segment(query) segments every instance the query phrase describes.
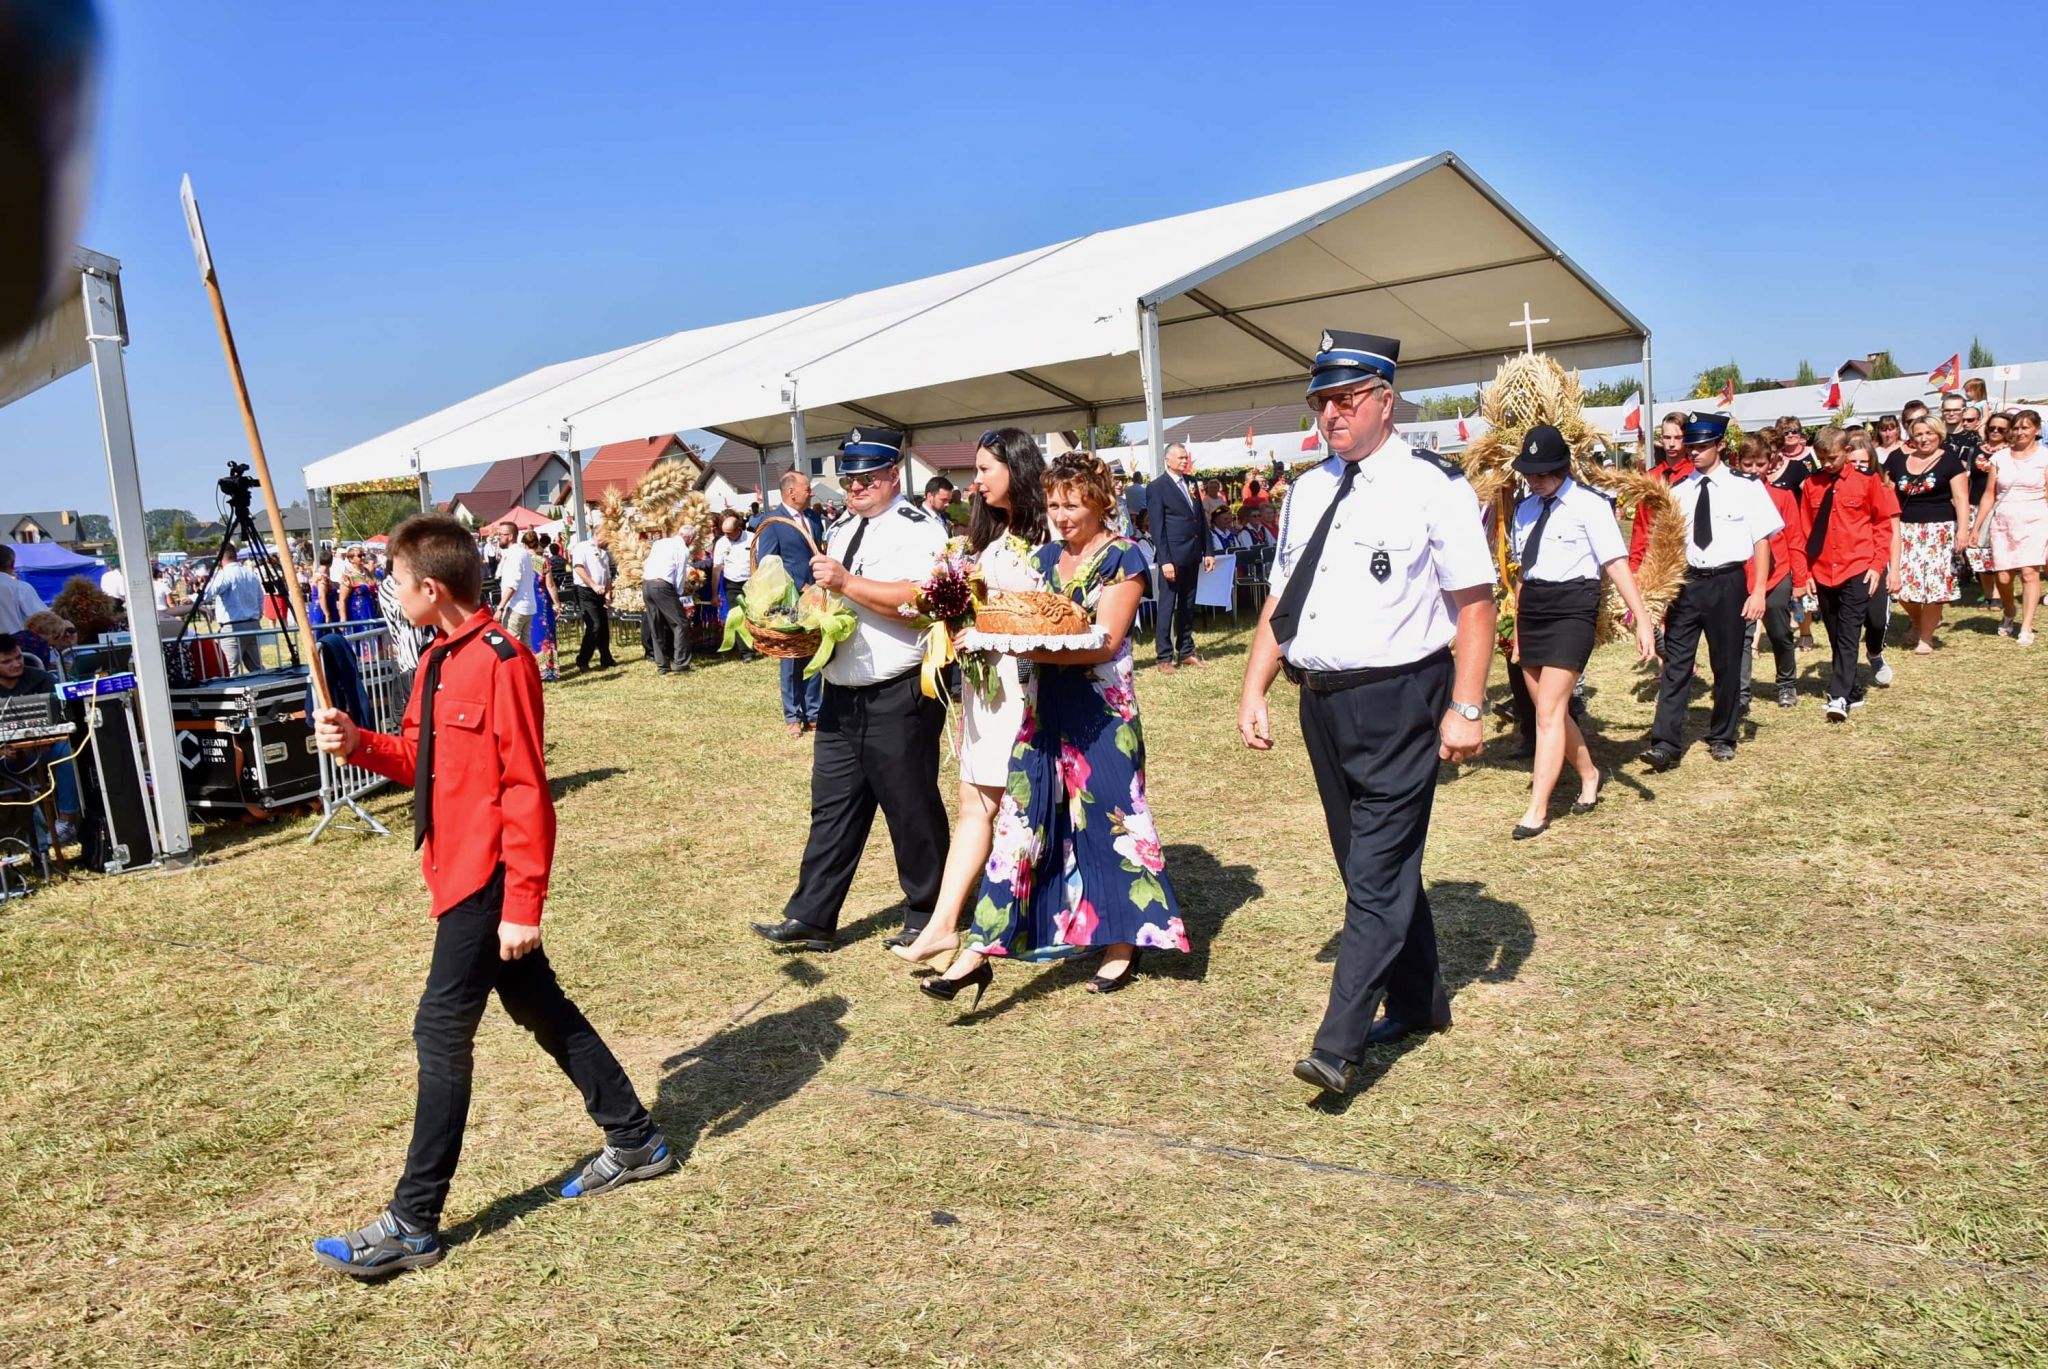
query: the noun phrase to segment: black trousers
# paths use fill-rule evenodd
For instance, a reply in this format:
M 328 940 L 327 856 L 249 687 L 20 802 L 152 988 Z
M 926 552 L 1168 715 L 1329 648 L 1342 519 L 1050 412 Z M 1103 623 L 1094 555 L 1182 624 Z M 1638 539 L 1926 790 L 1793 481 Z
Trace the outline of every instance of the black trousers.
M 1884 654 L 1890 621 L 1891 596 L 1881 581 L 1878 588 L 1867 595 L 1864 630 L 1864 644 L 1868 657 L 1875 662 Z
M 1855 574 L 1838 586 L 1816 585 L 1822 619 L 1829 639 L 1832 660 L 1827 698 L 1849 700 L 1862 695 L 1856 681 L 1860 652 L 1867 634 L 1870 596 L 1863 574 Z
M 1447 651 L 1406 672 L 1332 693 L 1301 691 L 1300 720 L 1335 858 L 1346 888 L 1345 916 L 1328 1005 L 1313 1045 L 1331 1055 L 1355 1062 L 1362 1057 L 1367 1033 L 1383 1001 L 1389 1018 L 1417 1026 L 1449 1023 L 1449 1000 L 1441 979 L 1433 918 L 1423 885 L 1421 867 L 1439 770 L 1439 726 L 1450 697 L 1454 665 Z
M 1712 703 L 1707 742 L 1736 743 L 1743 632 L 1747 625 L 1740 614 L 1747 594 L 1746 575 L 1739 569 L 1685 580 L 1666 614 L 1663 639 L 1664 664 L 1651 741 L 1682 751 L 1681 736 L 1700 638 L 1705 636 L 1712 670 Z
M 648 580 L 641 585 L 646 610 L 644 631 L 655 666 L 662 670 L 688 666 L 692 660 L 687 618 L 684 606 L 674 586 L 668 580 Z
M 835 929 L 879 807 L 886 818 L 906 906 L 905 929 L 918 931 L 931 918 L 949 846 L 949 823 L 938 785 L 940 740 L 946 718 L 942 702 L 922 696 L 916 670 L 897 679 L 870 686 L 844 687 L 826 682 L 818 715 L 811 788 L 811 820 L 797 887 L 785 908 L 785 916 L 829 932 Z
M 655 1128 L 619 1062 L 560 985 L 543 949 L 513 962 L 499 959 L 498 934 L 503 890 L 502 866 L 482 889 L 439 917 L 427 981 L 417 1009 L 414 1030 L 418 1061 L 418 1093 L 413 1133 L 405 1167 L 390 1207 L 407 1222 L 435 1230 L 460 1156 L 471 1096 L 476 1031 L 493 989 L 511 1018 L 527 1030 L 577 1087 L 587 1110 L 611 1144 L 627 1148 L 643 1144 Z
M 1791 687 L 1795 684 L 1797 668 L 1794 630 L 1792 620 L 1792 585 L 1789 575 L 1767 592 L 1763 627 L 1773 653 L 1777 688 Z M 1740 698 L 1745 703 L 1751 698 L 1755 651 L 1755 634 L 1744 624 Z
M 588 668 L 592 656 L 597 654 L 602 665 L 608 667 L 616 665 L 610 638 L 610 613 L 603 595 L 578 583 L 575 590 L 582 627 L 582 639 L 577 658 L 579 668 Z
M 1158 599 L 1155 608 L 1155 623 L 1157 656 L 1160 661 L 1177 663 L 1195 655 L 1194 624 L 1195 596 L 1201 562 L 1197 560 L 1174 566 L 1174 580 L 1167 580 L 1163 564 L 1157 577 Z

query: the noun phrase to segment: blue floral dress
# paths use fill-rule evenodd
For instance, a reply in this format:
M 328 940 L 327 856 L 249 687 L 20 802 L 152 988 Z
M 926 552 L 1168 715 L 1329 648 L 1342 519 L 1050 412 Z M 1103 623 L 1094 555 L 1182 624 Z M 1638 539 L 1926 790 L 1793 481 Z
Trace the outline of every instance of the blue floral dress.
M 1033 666 L 1025 690 L 1026 705 L 995 827 L 992 851 L 974 913 L 969 948 L 987 954 L 1042 961 L 1071 957 L 1086 948 L 1122 944 L 1186 952 L 1189 945 L 1146 797 L 1145 756 L 1135 692 L 1129 639 L 1114 660 L 1091 666 Z M 1067 594 L 1093 614 L 1104 588 L 1148 575 L 1148 560 L 1134 543 L 1118 536 L 1107 543 L 1063 584 L 1058 579 L 1059 543 L 1040 548 L 1035 559 L 1049 589 Z

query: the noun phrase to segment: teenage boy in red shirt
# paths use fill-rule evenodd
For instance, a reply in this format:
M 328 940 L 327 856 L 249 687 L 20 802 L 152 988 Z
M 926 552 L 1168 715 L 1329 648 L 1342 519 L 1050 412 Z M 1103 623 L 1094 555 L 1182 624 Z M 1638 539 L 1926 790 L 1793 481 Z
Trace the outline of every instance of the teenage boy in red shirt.
M 1696 469 L 1685 450 L 1683 414 L 1665 416 L 1658 426 L 1659 464 L 1650 467 L 1648 473 L 1655 475 L 1668 486 L 1673 486 L 1696 473 Z M 1648 549 L 1652 520 L 1652 507 L 1646 502 L 1637 505 L 1631 531 L 1629 561 L 1631 573 L 1639 571 Z
M 1862 705 L 1864 690 L 1855 678 L 1870 597 L 1884 580 L 1886 567 L 1892 563 L 1900 508 L 1890 483 L 1851 464 L 1849 437 L 1842 428 L 1831 425 L 1820 431 L 1814 443 L 1823 468 L 1804 482 L 1800 490 L 1798 526 L 1792 530 L 1808 563 L 1799 593 L 1812 593 L 1817 586 L 1821 615 L 1831 640 L 1832 670 L 1825 712 L 1829 722 L 1845 722 L 1852 707 Z
M 438 634 L 422 657 L 399 736 L 362 731 L 338 708 L 316 713 L 318 747 L 414 789 L 414 833 L 436 921 L 434 950 L 414 1026 L 419 1068 L 415 1123 L 405 1169 L 388 1210 L 360 1231 L 314 1243 L 321 1264 L 359 1278 L 376 1278 L 436 1263 L 444 1255 L 437 1228 L 460 1153 L 470 1099 L 475 1033 L 492 991 L 572 1080 L 607 1139 L 603 1150 L 561 1192 L 566 1199 L 592 1195 L 672 1169 L 675 1157 L 612 1052 L 560 986 L 541 944 L 540 919 L 552 863 L 556 821 L 543 758 L 543 710 L 538 669 L 526 647 L 506 633 L 481 601 L 481 565 L 472 535 L 451 517 L 423 514 L 400 525 L 388 546 L 397 598 L 409 622 Z
M 1767 442 L 1755 435 L 1743 440 L 1739 460 L 1741 472 L 1763 484 L 1785 527 L 1769 539 L 1770 567 L 1762 625 L 1771 645 L 1776 671 L 1776 701 L 1780 708 L 1796 707 L 1796 653 L 1792 611 L 1793 586 L 1806 580 L 1808 574 L 1802 539 L 1793 534 L 1799 523 L 1798 503 L 1793 488 L 1773 482 L 1770 475 L 1778 460 Z M 1755 627 L 1751 625 L 1744 645 L 1739 712 L 1749 712 L 1754 659 L 1756 654 Z M 1750 591 L 1758 588 L 1753 566 L 1748 573 Z

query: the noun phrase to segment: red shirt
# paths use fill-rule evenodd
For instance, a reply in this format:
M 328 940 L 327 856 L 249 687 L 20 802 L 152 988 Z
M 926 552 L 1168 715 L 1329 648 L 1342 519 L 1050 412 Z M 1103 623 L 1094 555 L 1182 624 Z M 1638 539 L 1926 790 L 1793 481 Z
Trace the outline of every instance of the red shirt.
M 1635 511 L 1630 541 L 1629 564 L 1632 572 L 1639 569 L 1648 547 L 1652 520 L 1652 507 L 1646 502 L 1638 505 Z M 1696 473 L 1696 468 L 1687 456 L 1681 453 L 1678 457 L 1652 469 L 1651 473 L 1670 486 Z
M 1836 492 L 1829 519 L 1825 545 L 1811 562 L 1807 581 L 1834 587 L 1845 583 L 1850 577 L 1888 566 L 1893 531 L 1901 509 L 1888 482 L 1845 463 L 1834 471 L 1822 471 L 1808 478 L 1801 487 L 1796 538 L 1802 556 L 1822 500 L 1831 488 Z
M 398 736 L 365 731 L 348 759 L 400 785 L 414 785 L 422 688 L 430 658 L 485 630 L 514 649 L 509 657 L 501 657 L 492 642 L 472 643 L 445 659 L 434 709 L 432 826 L 422 848 L 422 869 L 436 917 L 483 887 L 501 862 L 505 867 L 503 921 L 538 926 L 548 885 L 556 833 L 556 817 L 544 765 L 542 696 L 537 665 L 527 647 L 503 633 L 488 607 L 477 609 L 457 631 L 424 652 Z
M 1795 585 L 1808 583 L 1808 568 L 1804 552 L 1804 538 L 1791 535 L 1799 525 L 1798 499 L 1795 493 L 1765 482 L 1766 489 L 1785 526 L 1769 538 L 1770 577 L 1763 587 L 1766 591 L 1774 588 L 1790 575 Z M 1746 575 L 1749 590 L 1754 591 L 1757 587 L 1752 563 Z

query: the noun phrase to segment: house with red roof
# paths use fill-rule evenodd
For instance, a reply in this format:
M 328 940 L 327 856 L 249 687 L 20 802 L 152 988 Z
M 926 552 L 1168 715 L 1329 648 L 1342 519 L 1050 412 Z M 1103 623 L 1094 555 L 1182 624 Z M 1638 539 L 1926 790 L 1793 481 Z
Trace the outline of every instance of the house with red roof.
M 693 486 L 701 487 L 708 466 L 698 451 L 675 434 L 667 434 L 610 444 L 599 448 L 586 462 L 583 473 L 584 498 L 588 505 L 598 505 L 614 488 L 624 497 L 629 496 L 648 473 L 662 464 L 681 462 L 690 468 Z M 566 505 L 571 494 L 566 468 L 550 502 Z
M 557 454 L 549 452 L 498 461 L 489 466 L 474 488 L 452 499 L 448 506 L 449 512 L 474 527 L 502 519 L 509 510 L 522 506 L 531 509 L 550 502 L 555 487 L 568 479 L 568 467 Z

